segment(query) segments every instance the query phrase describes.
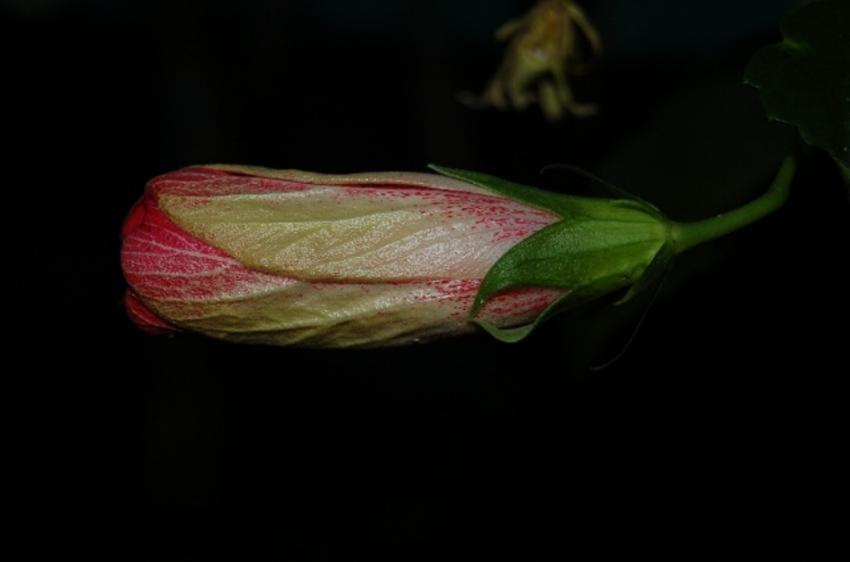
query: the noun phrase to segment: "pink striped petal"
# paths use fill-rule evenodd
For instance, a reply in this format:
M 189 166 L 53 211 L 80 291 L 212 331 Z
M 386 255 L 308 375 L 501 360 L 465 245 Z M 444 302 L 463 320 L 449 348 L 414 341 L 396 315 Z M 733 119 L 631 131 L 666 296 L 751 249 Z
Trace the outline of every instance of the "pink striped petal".
M 154 198 L 149 195 L 136 205 L 125 222 L 122 264 L 130 289 L 126 301 L 130 317 L 146 331 L 163 332 L 183 329 L 239 342 L 326 347 L 397 345 L 467 332 L 474 328 L 467 317 L 481 277 L 442 278 L 371 283 L 355 282 L 315 282 L 251 269 L 227 253 L 191 235 L 174 223 L 158 206 Z M 489 301 L 481 316 L 503 327 L 530 321 L 561 293 L 553 290 L 529 289 L 509 292 Z

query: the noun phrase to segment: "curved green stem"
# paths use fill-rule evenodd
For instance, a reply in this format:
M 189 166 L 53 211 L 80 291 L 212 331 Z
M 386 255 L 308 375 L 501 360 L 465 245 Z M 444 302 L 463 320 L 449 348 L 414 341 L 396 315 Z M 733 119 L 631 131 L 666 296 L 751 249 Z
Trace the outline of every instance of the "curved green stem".
M 712 218 L 694 222 L 684 223 L 673 223 L 671 231 L 672 241 L 677 255 L 696 245 L 716 239 L 750 224 L 772 213 L 782 206 L 788 198 L 790 187 L 796 167 L 796 162 L 794 157 L 789 156 L 784 160 L 776 177 L 768 190 L 760 197 L 730 212 L 718 215 Z

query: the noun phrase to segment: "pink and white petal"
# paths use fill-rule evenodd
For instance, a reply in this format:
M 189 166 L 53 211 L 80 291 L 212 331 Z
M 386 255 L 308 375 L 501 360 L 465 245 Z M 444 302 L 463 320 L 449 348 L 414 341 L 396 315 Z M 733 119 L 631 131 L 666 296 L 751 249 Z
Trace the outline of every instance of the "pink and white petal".
M 216 176 L 195 185 L 193 195 L 174 186 L 157 191 L 159 206 L 179 226 L 196 237 L 226 252 L 251 268 L 279 275 L 314 281 L 380 282 L 482 277 L 503 254 L 517 243 L 557 219 L 554 215 L 504 198 L 470 192 L 437 190 L 414 187 L 361 187 L 295 184 L 284 183 L 276 189 L 261 184 L 266 180 L 233 176 L 226 180 Z
M 128 218 L 122 254 L 122 264 L 131 290 L 128 296 L 128 309 L 138 324 L 151 329 L 181 328 L 232 341 L 281 345 L 304 345 L 318 347 L 380 346 L 402 344 L 468 332 L 474 328 L 466 318 L 481 279 L 430 280 L 389 283 L 313 283 L 251 270 L 222 251 L 191 236 L 175 224 L 148 198 Z M 556 297 L 556 291 L 528 290 L 503 294 L 488 302 L 481 316 L 505 327 L 530 321 Z
M 163 334 L 174 333 L 180 331 L 177 327 L 164 320 L 147 307 L 132 289 L 126 291 L 124 301 L 125 307 L 130 318 L 137 327 L 146 332 L 153 334 Z
M 189 168 L 195 170 L 208 170 L 235 175 L 277 179 L 295 183 L 318 185 L 345 185 L 359 187 L 375 186 L 380 187 L 394 187 L 405 188 L 410 187 L 474 193 L 485 195 L 493 194 L 489 190 L 464 182 L 438 174 L 409 172 L 372 172 L 345 174 L 327 174 L 291 169 L 280 170 L 261 167 L 226 164 L 216 164 Z

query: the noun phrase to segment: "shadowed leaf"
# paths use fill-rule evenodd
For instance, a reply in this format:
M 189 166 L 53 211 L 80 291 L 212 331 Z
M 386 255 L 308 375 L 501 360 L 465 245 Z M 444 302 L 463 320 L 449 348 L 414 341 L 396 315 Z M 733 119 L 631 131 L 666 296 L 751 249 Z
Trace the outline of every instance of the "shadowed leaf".
M 783 42 L 760 50 L 752 59 L 745 72 L 745 82 L 756 87 L 770 119 L 798 126 L 803 140 L 827 151 L 846 168 L 850 166 L 850 3 L 846 0 L 824 0 L 805 5 L 788 16 L 782 26 Z

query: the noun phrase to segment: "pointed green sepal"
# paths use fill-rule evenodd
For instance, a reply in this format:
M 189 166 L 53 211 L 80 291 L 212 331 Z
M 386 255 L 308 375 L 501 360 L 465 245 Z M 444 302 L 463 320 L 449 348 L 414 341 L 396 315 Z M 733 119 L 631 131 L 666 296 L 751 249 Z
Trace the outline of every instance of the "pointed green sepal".
M 670 223 L 655 206 L 580 169 L 568 166 L 568 170 L 603 187 L 619 199 L 605 199 L 559 194 L 512 182 L 482 173 L 431 165 L 434 171 L 475 185 L 526 204 L 549 210 L 563 219 L 542 229 L 511 248 L 491 268 L 482 281 L 470 312 L 470 319 L 494 337 L 504 342 L 518 342 L 525 338 L 539 325 L 551 317 L 619 290 L 629 289 L 620 302 L 624 302 L 656 284 L 667 270 L 674 254 L 670 240 Z M 532 287 L 561 289 L 566 292 L 527 325 L 501 327 L 492 321 L 478 316 L 488 300 L 505 291 Z
M 439 174 L 470 183 L 479 187 L 489 190 L 517 201 L 550 211 L 561 217 L 571 216 L 582 212 L 583 204 L 582 198 L 564 195 L 546 191 L 536 187 L 524 185 L 479 172 L 445 167 L 430 163 L 429 168 Z
M 636 195 L 626 190 L 612 184 L 590 172 L 579 167 L 568 164 L 552 164 L 544 167 L 541 171 L 542 174 L 552 170 L 561 171 L 566 171 L 587 181 L 592 185 L 611 196 L 620 200 L 622 206 L 636 208 L 644 211 L 660 219 L 665 219 L 664 215 L 655 205 Z
M 662 281 L 671 268 L 673 260 L 675 256 L 675 249 L 672 243 L 668 242 L 663 245 L 658 251 L 652 261 L 638 280 L 629 289 L 626 294 L 614 303 L 615 306 L 620 306 L 631 301 L 637 296 L 649 290 L 657 287 Z
M 652 217 L 631 209 L 619 209 L 623 221 L 577 217 L 560 221 L 547 226 L 510 249 L 488 272 L 482 281 L 471 312 L 474 317 L 488 299 L 500 292 L 517 287 L 541 287 L 577 290 L 593 286 L 607 291 L 629 286 L 639 278 L 666 241 L 666 228 Z M 611 205 L 611 201 L 599 200 L 599 205 Z
M 609 293 L 631 286 L 643 278 L 652 263 L 667 264 L 668 224 L 641 210 L 620 207 L 613 201 L 599 199 L 595 204 L 606 209 L 599 209 L 593 214 L 606 217 L 602 219 L 580 215 L 547 226 L 510 249 L 488 272 L 482 282 L 470 312 L 470 318 L 499 340 L 509 342 L 520 341 L 549 317 Z M 552 304 L 531 323 L 523 326 L 503 328 L 477 317 L 487 300 L 504 291 L 524 287 L 540 287 L 562 289 L 568 292 Z
M 494 338 L 504 343 L 516 343 L 524 339 L 534 331 L 540 324 L 556 315 L 578 307 L 593 300 L 599 296 L 589 291 L 576 290 L 567 292 L 552 303 L 530 323 L 520 326 L 502 328 L 489 321 L 480 319 L 471 320 Z

